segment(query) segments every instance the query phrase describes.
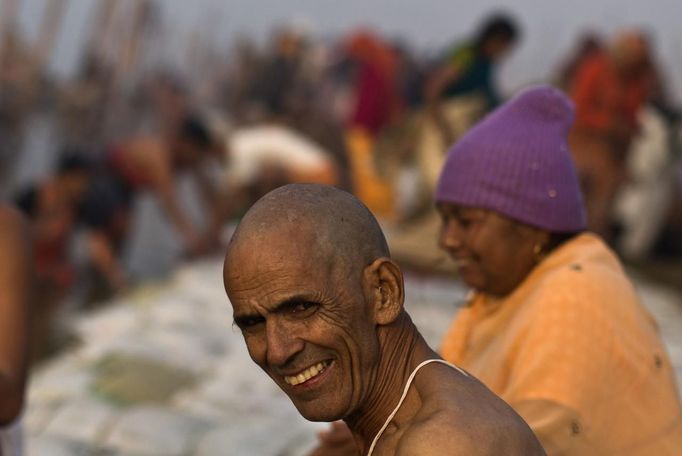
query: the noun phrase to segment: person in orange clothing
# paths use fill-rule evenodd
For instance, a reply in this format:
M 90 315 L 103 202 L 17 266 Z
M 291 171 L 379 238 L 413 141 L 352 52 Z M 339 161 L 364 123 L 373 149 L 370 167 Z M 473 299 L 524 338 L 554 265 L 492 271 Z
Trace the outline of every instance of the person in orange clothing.
M 511 405 L 530 425 L 549 455 L 679 455 L 682 448 L 682 410 L 673 371 L 654 321 L 641 302 L 617 257 L 598 236 L 587 231 L 579 184 L 567 144 L 567 135 L 573 119 L 573 105 L 560 91 L 547 87 L 537 87 L 526 90 L 481 121 L 450 150 L 437 187 L 435 202 L 443 221 L 439 245 L 456 261 L 460 278 L 473 290 L 467 305 L 459 311 L 440 347 L 443 358 L 466 369 Z
M 616 191 L 625 178 L 625 160 L 630 142 L 638 130 L 637 114 L 654 92 L 656 77 L 649 54 L 648 44 L 644 36 L 636 31 L 628 31 L 618 35 L 608 50 L 596 52 L 578 67 L 570 91 L 576 106 L 576 119 L 570 138 L 572 152 L 580 178 L 584 187 L 590 228 L 608 239 L 611 207 Z
M 350 117 L 348 121 L 350 127 L 361 128 L 372 136 L 376 136 L 382 128 L 392 121 L 399 113 L 402 107 L 402 101 L 399 95 L 396 77 L 398 62 L 396 53 L 389 45 L 369 31 L 361 30 L 352 35 L 346 42 L 346 52 L 350 60 L 357 65 L 357 74 L 354 86 L 355 103 Z
M 353 106 L 347 122 L 346 138 L 355 193 L 374 212 L 381 217 L 388 218 L 394 216 L 395 204 L 392 185 L 378 174 L 374 161 L 376 139 L 383 129 L 392 124 L 400 117 L 403 107 L 403 101 L 400 96 L 396 74 L 398 70 L 398 57 L 392 46 L 369 30 L 359 30 L 351 35 L 344 44 L 345 53 L 357 70 L 353 88 Z

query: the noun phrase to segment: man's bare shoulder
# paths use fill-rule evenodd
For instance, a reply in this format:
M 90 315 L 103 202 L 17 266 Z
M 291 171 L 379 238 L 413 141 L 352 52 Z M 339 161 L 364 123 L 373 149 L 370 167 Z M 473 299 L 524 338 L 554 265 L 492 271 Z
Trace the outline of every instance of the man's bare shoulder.
M 447 454 L 486 455 L 543 455 L 544 453 L 537 439 L 522 418 L 507 404 L 476 379 L 462 374 L 444 366 L 436 366 L 427 372 L 418 382 L 422 405 L 398 443 L 398 454 L 411 455 Z
M 477 418 L 471 420 L 445 407 L 437 411 L 416 419 L 405 432 L 399 441 L 396 448 L 396 455 L 401 456 L 424 455 L 451 455 L 490 456 L 503 454 L 511 456 L 540 456 L 545 454 L 536 438 L 523 422 L 519 422 L 513 419 L 501 418 L 490 420 L 481 420 Z

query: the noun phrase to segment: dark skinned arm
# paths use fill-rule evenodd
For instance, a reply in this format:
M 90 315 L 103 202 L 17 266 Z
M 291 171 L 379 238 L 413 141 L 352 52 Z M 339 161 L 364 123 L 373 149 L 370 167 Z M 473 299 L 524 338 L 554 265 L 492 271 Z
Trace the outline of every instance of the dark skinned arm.
M 87 247 L 90 260 L 97 271 L 104 276 L 109 284 L 114 290 L 121 291 L 127 287 L 127 278 L 108 237 L 105 233 L 97 230 L 92 230 L 87 233 Z
M 307 456 L 359 456 L 359 452 L 349 428 L 343 421 L 338 421 L 331 424 L 330 428 L 326 431 L 318 433 L 318 446 Z
M 27 224 L 17 212 L 0 206 L 0 254 L 3 258 L 0 262 L 0 321 L 0 426 L 8 425 L 14 421 L 20 413 L 23 406 L 25 385 L 26 384 L 29 359 L 29 292 L 30 288 L 32 255 Z
M 442 108 L 442 98 L 447 86 L 451 84 L 460 78 L 461 73 L 460 69 L 455 65 L 449 64 L 441 67 L 431 76 L 427 82 L 425 92 L 425 96 L 427 103 L 427 112 L 441 132 L 446 144 L 450 144 L 454 139 L 454 135 L 448 123 Z
M 152 180 L 153 190 L 162 207 L 177 230 L 187 250 L 193 254 L 199 253 L 201 249 L 201 241 L 194 227 L 180 206 L 175 189 L 175 185 L 174 178 L 170 163 L 164 156 L 164 150 L 155 150 L 149 154 L 147 166 Z

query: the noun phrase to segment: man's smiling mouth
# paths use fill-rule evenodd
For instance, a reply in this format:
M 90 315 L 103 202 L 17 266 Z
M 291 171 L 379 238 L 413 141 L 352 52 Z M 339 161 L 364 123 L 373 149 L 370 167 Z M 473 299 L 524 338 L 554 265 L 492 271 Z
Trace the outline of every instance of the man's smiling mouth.
M 307 368 L 296 375 L 290 376 L 284 376 L 284 381 L 288 384 L 292 386 L 296 386 L 316 377 L 326 370 L 330 363 L 330 361 L 323 361 Z

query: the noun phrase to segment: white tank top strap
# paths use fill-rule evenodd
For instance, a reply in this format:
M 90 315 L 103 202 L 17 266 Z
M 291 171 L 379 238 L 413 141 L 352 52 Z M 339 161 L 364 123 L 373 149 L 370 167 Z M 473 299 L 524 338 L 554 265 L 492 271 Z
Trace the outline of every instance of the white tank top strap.
M 367 454 L 367 456 L 371 456 L 378 441 L 390 422 L 398 411 L 406 397 L 409 389 L 418 371 L 427 364 L 434 363 L 438 363 L 446 365 L 458 371 L 464 375 L 469 376 L 465 371 L 457 366 L 442 359 L 429 359 L 420 363 L 412 372 L 408 378 L 404 388 L 403 393 L 395 408 L 388 417 L 383 425 L 377 433 L 374 438 Z

